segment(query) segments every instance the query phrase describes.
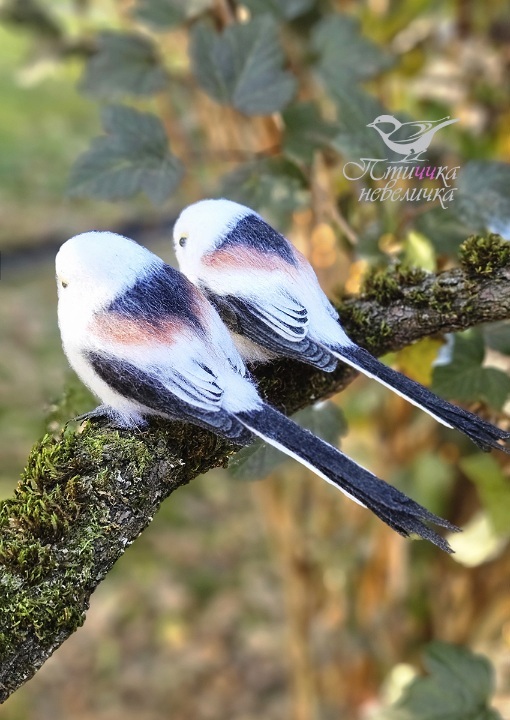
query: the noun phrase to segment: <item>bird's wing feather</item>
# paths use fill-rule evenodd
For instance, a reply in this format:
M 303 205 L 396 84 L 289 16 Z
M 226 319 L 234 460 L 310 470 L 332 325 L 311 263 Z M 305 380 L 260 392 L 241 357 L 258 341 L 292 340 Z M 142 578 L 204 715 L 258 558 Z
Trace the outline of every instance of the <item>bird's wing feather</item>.
M 219 296 L 209 292 L 208 296 L 229 328 L 234 332 L 245 336 L 254 342 L 273 352 L 296 358 L 304 362 L 309 361 L 327 370 L 336 367 L 336 361 L 329 353 L 308 337 L 308 314 L 306 308 L 287 293 L 282 292 L 270 302 L 262 304 L 257 299 L 237 296 Z
M 287 346 L 291 346 L 298 344 L 307 336 L 308 326 L 308 315 L 306 309 L 299 303 L 288 296 L 282 296 L 264 304 L 256 298 L 236 296 L 222 296 L 218 308 L 228 308 L 234 316 L 239 329 L 243 332 L 252 326 L 255 336 L 254 340 L 267 341 L 272 339 L 274 343 L 283 343 Z M 211 297 L 214 303 L 216 295 Z
M 206 302 L 202 312 L 207 319 L 207 332 L 213 347 L 216 354 L 221 353 L 224 361 L 240 375 L 246 376 L 246 368 L 242 359 L 234 344 L 232 339 L 228 331 L 229 324 L 226 320 L 221 318 L 217 308 L 215 308 L 212 303 Z
M 282 292 L 277 295 L 270 303 L 266 303 L 258 302 L 258 299 L 251 299 L 248 301 L 250 305 L 252 314 L 259 318 L 261 322 L 272 328 L 281 336 L 291 342 L 299 342 L 307 335 L 309 322 L 306 308 L 294 298 L 287 294 Z
M 172 404 L 175 398 L 189 405 L 208 412 L 216 412 L 220 409 L 223 391 L 216 381 L 216 377 L 212 371 L 204 365 L 199 364 L 194 358 L 186 358 L 186 362 L 180 362 L 177 369 L 172 361 L 170 352 L 168 363 L 162 364 L 156 360 L 151 364 L 150 359 L 144 364 L 129 361 L 124 357 L 105 350 L 93 350 L 88 351 L 88 358 L 96 371 L 108 385 L 120 392 L 125 396 L 145 405 L 152 410 L 171 414 Z
M 163 372 L 161 366 L 142 368 L 124 359 L 103 351 L 91 351 L 87 351 L 87 359 L 101 379 L 120 394 L 140 404 L 142 410 L 146 408 L 151 411 L 181 420 L 186 420 L 238 441 L 246 443 L 250 439 L 243 428 L 235 419 L 222 410 L 221 403 L 223 392 L 216 382 L 214 374 L 207 366 L 190 361 L 189 369 L 180 368 L 179 372 L 168 367 Z

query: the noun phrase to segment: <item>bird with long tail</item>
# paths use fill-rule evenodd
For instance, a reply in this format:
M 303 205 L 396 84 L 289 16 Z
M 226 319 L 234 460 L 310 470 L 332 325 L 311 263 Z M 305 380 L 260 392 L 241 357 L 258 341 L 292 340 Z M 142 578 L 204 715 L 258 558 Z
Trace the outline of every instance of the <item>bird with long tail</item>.
M 439 397 L 422 385 L 382 363 L 348 337 L 343 328 L 337 312 L 323 292 L 313 269 L 304 256 L 282 235 L 250 208 L 225 199 L 200 201 L 184 209 L 174 226 L 175 249 L 180 268 L 187 277 L 207 294 L 229 328 L 240 352 L 245 360 L 253 362 L 265 361 L 277 357 L 295 358 L 330 373 L 340 360 L 375 379 L 429 414 L 445 426 L 459 430 L 483 450 L 494 448 L 510 453 L 510 448 L 500 442 L 510 439 L 510 433 Z

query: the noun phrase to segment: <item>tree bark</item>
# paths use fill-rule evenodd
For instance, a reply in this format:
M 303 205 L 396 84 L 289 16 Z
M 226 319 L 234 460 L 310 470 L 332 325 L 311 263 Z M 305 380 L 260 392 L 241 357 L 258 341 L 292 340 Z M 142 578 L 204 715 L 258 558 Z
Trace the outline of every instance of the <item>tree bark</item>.
M 185 424 L 152 421 L 149 430 L 138 433 L 114 430 L 91 421 L 76 429 L 65 429 L 60 436 L 46 435 L 34 448 L 14 496 L 0 504 L 0 698 L 2 702 L 36 672 L 49 656 L 83 622 L 91 594 L 125 550 L 148 525 L 162 501 L 178 488 L 211 468 L 226 464 L 237 447 L 206 431 Z M 473 238 L 464 243 L 460 269 L 449 270 L 438 275 L 395 269 L 370 278 L 361 297 L 342 302 L 340 310 L 345 328 L 353 338 L 376 354 L 394 351 L 426 336 L 469 328 L 483 322 L 510 319 L 510 245 L 492 236 L 487 239 Z M 326 374 L 300 363 L 279 361 L 257 368 L 254 373 L 267 400 L 288 414 L 339 391 L 352 380 L 356 373 L 342 364 L 334 373 Z

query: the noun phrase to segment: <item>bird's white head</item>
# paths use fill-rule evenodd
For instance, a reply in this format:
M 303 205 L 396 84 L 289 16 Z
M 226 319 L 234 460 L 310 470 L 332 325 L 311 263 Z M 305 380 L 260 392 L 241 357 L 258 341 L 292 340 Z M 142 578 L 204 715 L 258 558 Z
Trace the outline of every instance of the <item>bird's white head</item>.
M 56 256 L 56 272 L 59 300 L 59 304 L 71 306 L 78 312 L 82 309 L 91 312 L 105 306 L 150 270 L 159 259 L 146 249 L 129 239 L 111 232 L 88 232 L 74 236 L 62 245 Z
M 201 258 L 206 254 L 214 250 L 229 231 L 234 228 L 238 221 L 247 215 L 256 214 L 252 209 L 227 199 L 209 199 L 200 201 L 189 206 L 182 211 L 174 226 L 173 235 L 175 250 L 181 271 L 193 282 L 197 282 Z

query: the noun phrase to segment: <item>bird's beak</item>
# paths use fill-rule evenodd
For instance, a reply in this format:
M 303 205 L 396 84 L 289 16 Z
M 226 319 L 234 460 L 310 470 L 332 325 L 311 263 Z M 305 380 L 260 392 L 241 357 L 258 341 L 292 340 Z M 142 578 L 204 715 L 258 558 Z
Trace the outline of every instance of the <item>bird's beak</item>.
M 375 126 L 374 122 L 367 124 L 366 127 L 375 127 Z

